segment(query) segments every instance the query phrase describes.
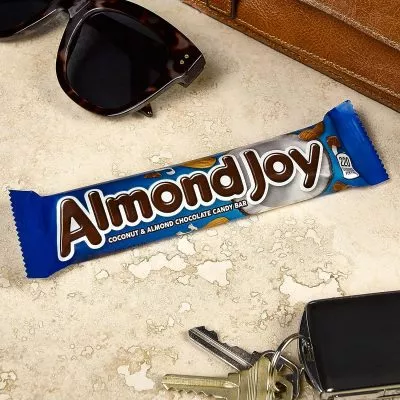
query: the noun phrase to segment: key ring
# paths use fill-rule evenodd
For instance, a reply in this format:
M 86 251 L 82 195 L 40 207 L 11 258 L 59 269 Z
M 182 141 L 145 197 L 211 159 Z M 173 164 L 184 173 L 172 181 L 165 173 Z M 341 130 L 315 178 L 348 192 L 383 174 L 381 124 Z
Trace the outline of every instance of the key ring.
M 278 347 L 274 354 L 268 367 L 267 380 L 267 392 L 271 394 L 279 390 L 278 389 L 275 384 L 275 379 L 274 375 L 277 370 L 277 364 L 279 360 L 282 356 L 282 354 L 286 347 L 291 343 L 296 340 L 304 339 L 307 340 L 307 339 L 303 334 L 296 333 L 287 337 Z

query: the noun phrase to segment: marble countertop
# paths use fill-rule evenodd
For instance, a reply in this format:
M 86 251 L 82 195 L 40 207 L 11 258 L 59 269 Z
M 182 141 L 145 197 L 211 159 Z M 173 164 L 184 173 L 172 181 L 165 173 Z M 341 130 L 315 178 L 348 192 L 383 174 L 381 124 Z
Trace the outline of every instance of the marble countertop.
M 165 373 L 220 375 L 230 372 L 229 368 L 188 341 L 186 331 L 201 324 L 217 330 L 224 340 L 250 350 L 273 349 L 288 335 L 297 331 L 304 304 L 312 299 L 351 294 L 400 289 L 399 249 L 400 229 L 400 119 L 399 114 L 227 27 L 174 0 L 140 0 L 142 4 L 166 18 L 192 39 L 205 54 L 207 65 L 201 76 L 187 89 L 177 86 L 153 102 L 155 116 L 151 119 L 131 114 L 113 120 L 90 114 L 73 103 L 58 86 L 55 70 L 55 56 L 66 22 L 58 24 L 43 34 L 0 44 L 1 73 L 0 80 L 0 178 L 0 400 L 97 399 L 192 399 L 194 395 L 177 395 L 161 389 L 160 380 Z M 346 99 L 351 99 L 358 110 L 391 177 L 388 183 L 313 200 L 182 237 L 164 241 L 77 265 L 45 280 L 26 279 L 6 191 L 10 188 L 34 190 L 41 194 L 49 194 L 193 159 L 272 137 L 320 121 L 325 112 Z M 305 388 L 303 397 L 312 397 L 309 388 Z

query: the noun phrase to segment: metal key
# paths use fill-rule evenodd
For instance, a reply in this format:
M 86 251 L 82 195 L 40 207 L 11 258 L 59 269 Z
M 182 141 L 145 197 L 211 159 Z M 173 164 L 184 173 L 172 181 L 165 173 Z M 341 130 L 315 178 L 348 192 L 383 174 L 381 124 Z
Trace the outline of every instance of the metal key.
M 220 341 L 216 332 L 208 330 L 203 326 L 189 329 L 189 338 L 206 350 L 210 352 L 232 367 L 239 371 L 242 371 L 250 368 L 264 355 L 271 360 L 275 352 L 270 350 L 262 353 L 254 351 L 252 354 L 236 346 L 230 346 L 227 344 Z M 300 391 L 300 378 L 303 371 L 297 365 L 284 357 L 280 357 L 277 365 L 277 369 L 281 375 L 291 383 L 293 388 L 293 400 L 298 398 Z
M 267 381 L 266 377 L 270 362 L 267 357 L 260 357 L 258 361 L 249 369 L 241 371 L 237 373 L 230 373 L 227 378 L 220 378 L 182 375 L 167 375 L 163 378 L 162 383 L 167 390 L 183 391 L 188 393 L 192 392 L 196 394 L 204 394 L 208 396 L 212 396 L 218 399 L 237 400 L 261 400 L 272 399 L 291 400 L 293 396 L 292 386 L 290 382 L 277 373 L 275 382 L 281 390 L 275 393 L 269 393 Z

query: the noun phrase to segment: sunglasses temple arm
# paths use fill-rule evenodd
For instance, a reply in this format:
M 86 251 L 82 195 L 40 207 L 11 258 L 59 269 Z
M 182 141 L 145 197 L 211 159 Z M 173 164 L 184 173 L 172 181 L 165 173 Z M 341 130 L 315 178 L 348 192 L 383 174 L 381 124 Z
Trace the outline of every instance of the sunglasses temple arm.
M 182 86 L 187 87 L 198 77 L 204 68 L 205 64 L 205 59 L 203 55 L 201 54 L 182 78 L 181 82 L 180 83 Z
M 205 60 L 203 55 L 200 55 L 199 57 L 191 67 L 185 74 L 182 78 L 181 82 L 180 82 L 182 86 L 187 87 L 195 80 L 202 71 L 204 68 L 205 64 Z M 138 112 L 148 117 L 152 117 L 153 115 L 153 111 L 150 103 L 147 103 L 146 105 L 136 112 Z
M 152 117 L 153 115 L 153 111 L 150 103 L 147 104 L 139 110 L 136 112 L 138 112 L 146 116 L 147 117 Z

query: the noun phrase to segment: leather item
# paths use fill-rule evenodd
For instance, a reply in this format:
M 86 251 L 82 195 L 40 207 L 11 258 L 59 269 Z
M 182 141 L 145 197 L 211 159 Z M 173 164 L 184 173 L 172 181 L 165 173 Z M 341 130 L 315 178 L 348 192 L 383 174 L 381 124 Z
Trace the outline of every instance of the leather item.
M 225 15 L 233 18 L 235 15 L 235 6 L 234 1 L 230 0 L 206 0 L 206 5 L 207 3 L 208 7 L 217 12 L 220 12 Z
M 366 95 L 400 112 L 400 15 L 399 0 L 186 0 L 182 1 L 236 29 L 301 62 Z

